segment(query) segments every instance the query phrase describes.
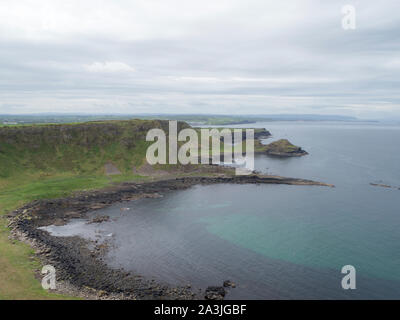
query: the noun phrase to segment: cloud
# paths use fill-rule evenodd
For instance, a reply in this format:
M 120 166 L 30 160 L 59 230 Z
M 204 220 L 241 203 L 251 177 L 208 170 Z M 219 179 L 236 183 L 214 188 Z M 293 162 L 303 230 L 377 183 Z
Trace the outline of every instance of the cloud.
M 203 112 L 234 113 L 342 113 L 367 117 L 374 117 L 380 111 L 400 117 L 400 65 L 399 60 L 400 44 L 398 40 L 400 1 L 388 0 L 383 4 L 374 0 L 353 0 L 357 17 L 357 30 L 346 31 L 341 27 L 343 1 L 293 0 L 289 4 L 273 0 L 171 0 L 167 1 L 151 0 L 87 0 L 83 1 L 43 0 L 1 0 L 0 5 L 0 102 L 0 113 L 42 112 L 56 109 L 65 112 L 150 112 L 199 113 Z
M 115 61 L 113 62 L 92 62 L 94 63 L 88 65 L 84 65 L 84 68 L 86 71 L 98 73 L 120 73 L 131 72 L 135 72 L 135 69 L 127 64 L 120 62 Z

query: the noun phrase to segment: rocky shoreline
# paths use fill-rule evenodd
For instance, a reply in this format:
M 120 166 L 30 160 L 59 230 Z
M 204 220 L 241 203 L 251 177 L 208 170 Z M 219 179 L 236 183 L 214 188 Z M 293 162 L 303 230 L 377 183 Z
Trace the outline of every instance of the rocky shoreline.
M 222 299 L 225 294 L 225 290 L 222 286 L 209 288 L 204 292 L 194 292 L 190 285 L 182 287 L 172 287 L 144 279 L 140 276 L 121 270 L 114 270 L 107 266 L 103 259 L 104 254 L 108 248 L 77 237 L 54 237 L 47 232 L 38 228 L 55 224 L 62 225 L 75 218 L 87 218 L 87 213 L 106 207 L 118 202 L 129 201 L 145 197 L 156 197 L 163 193 L 173 190 L 181 190 L 200 184 L 204 185 L 222 183 L 249 184 L 280 184 L 326 186 L 333 187 L 333 185 L 309 180 L 259 175 L 252 175 L 246 176 L 190 177 L 162 180 L 143 183 L 125 183 L 102 190 L 78 193 L 70 197 L 48 200 L 37 200 L 9 214 L 10 226 L 13 236 L 30 244 L 36 251 L 43 264 L 51 264 L 57 269 L 57 281 L 64 287 L 75 288 L 74 292 L 89 292 L 83 297 L 91 299 L 202 299 L 206 298 Z M 61 289 L 61 294 L 67 291 Z M 217 293 L 224 292 L 223 296 Z

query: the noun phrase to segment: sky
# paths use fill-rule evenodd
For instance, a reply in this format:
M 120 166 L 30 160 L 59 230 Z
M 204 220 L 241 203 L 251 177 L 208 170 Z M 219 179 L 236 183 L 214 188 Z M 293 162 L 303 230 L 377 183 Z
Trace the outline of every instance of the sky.
M 339 114 L 371 119 L 376 118 L 400 118 L 400 0 L 325 1 L 315 0 L 116 0 L 0 0 L 0 114 L 55 113 L 92 113 L 101 114 L 124 113 L 204 113 L 227 114 L 277 114 L 288 113 Z M 341 22 L 345 15 L 342 11 L 344 5 L 352 5 L 355 9 L 355 29 L 344 29 Z

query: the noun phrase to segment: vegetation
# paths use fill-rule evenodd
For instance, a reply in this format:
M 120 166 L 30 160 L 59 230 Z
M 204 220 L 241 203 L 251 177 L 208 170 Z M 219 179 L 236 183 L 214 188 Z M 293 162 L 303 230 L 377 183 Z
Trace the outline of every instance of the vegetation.
M 282 139 L 271 143 L 266 146 L 266 151 L 280 152 L 285 153 L 295 152 L 299 150 L 299 147 L 296 146 L 291 143 L 286 139 Z
M 353 117 L 330 115 L 296 114 L 260 115 L 226 115 L 204 114 L 172 114 L 168 115 L 162 114 L 139 114 L 135 115 L 129 114 L 106 115 L 52 114 L 38 114 L 36 115 L 0 115 L 0 126 L 9 126 L 33 124 L 47 124 L 51 123 L 55 124 L 66 123 L 79 123 L 91 121 L 118 120 L 129 120 L 133 119 L 152 120 L 156 119 L 167 120 L 177 120 L 187 122 L 191 124 L 202 125 L 211 125 L 215 126 L 222 125 L 247 124 L 263 121 L 358 121 Z
M 7 226 L 6 214 L 24 204 L 37 199 L 62 197 L 68 195 L 77 190 L 99 189 L 116 182 L 148 179 L 133 172 L 133 166 L 142 164 L 145 156 L 145 152 L 148 144 L 144 138 L 148 130 L 155 127 L 167 129 L 169 123 L 160 121 L 151 121 L 133 120 L 124 121 L 96 122 L 77 124 L 1 127 L 0 134 L 0 299 L 48 299 L 61 298 L 61 296 L 49 293 L 42 289 L 40 283 L 35 277 L 35 271 L 39 270 L 40 264 L 33 256 L 33 251 L 29 246 L 19 242 L 9 240 L 9 230 Z M 122 172 L 118 175 L 106 176 L 103 165 L 107 162 L 111 162 Z
M 294 145 L 291 143 L 286 139 L 282 139 L 277 141 L 276 141 L 269 144 L 265 146 L 265 151 L 267 154 L 279 156 L 300 156 L 308 154 L 306 151 L 302 150 L 302 148 Z
M 147 148 L 151 143 L 144 140 L 149 129 L 160 128 L 168 132 L 168 121 L 158 120 L 135 120 L 96 121 L 83 123 L 0 126 L 0 285 L 0 299 L 37 299 L 60 298 L 61 296 L 49 293 L 42 289 L 33 272 L 40 269 L 40 263 L 35 259 L 31 247 L 17 241 L 9 241 L 6 214 L 25 204 L 37 199 L 48 199 L 67 196 L 76 191 L 99 189 L 116 182 L 131 181 L 144 181 L 150 177 L 146 176 L 145 156 Z M 189 175 L 196 174 L 195 167 L 185 166 L 184 170 L 180 170 L 179 165 L 157 165 L 155 168 L 178 176 L 182 174 Z M 105 170 L 106 163 L 110 163 L 118 169 L 118 174 L 107 175 Z M 189 126 L 183 122 L 179 122 L 178 130 Z M 221 151 L 225 150 L 222 140 Z M 257 129 L 260 135 L 262 130 Z
M 10 126 L 36 124 L 54 124 L 79 123 L 93 121 L 120 120 L 130 120 L 134 119 L 151 120 L 161 119 L 162 120 L 173 120 L 184 121 L 195 124 L 208 125 L 226 125 L 241 124 L 254 123 L 256 119 L 249 119 L 244 116 L 212 115 L 168 115 L 156 114 L 154 115 L 58 115 L 0 115 L 0 126 Z

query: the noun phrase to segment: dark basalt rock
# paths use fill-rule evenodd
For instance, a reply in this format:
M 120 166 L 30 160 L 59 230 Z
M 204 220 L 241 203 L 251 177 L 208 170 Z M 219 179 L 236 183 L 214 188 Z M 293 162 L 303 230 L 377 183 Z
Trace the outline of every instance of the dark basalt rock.
M 249 184 L 282 184 L 332 186 L 321 182 L 275 176 L 265 176 L 251 175 L 247 176 L 207 177 L 186 177 L 142 183 L 124 183 L 109 189 L 81 192 L 65 198 L 36 200 L 16 210 L 8 215 L 10 222 L 9 226 L 14 234 L 23 234 L 25 239 L 29 239 L 35 242 L 35 249 L 39 249 L 43 254 L 38 253 L 44 264 L 52 264 L 57 269 L 57 280 L 66 280 L 80 289 L 88 287 L 104 294 L 122 293 L 128 297 L 139 299 L 199 299 L 188 287 L 171 287 L 151 282 L 142 278 L 138 275 L 110 268 L 103 260 L 103 255 L 108 247 L 97 247 L 94 251 L 90 249 L 89 242 L 78 237 L 56 237 L 38 228 L 58 223 L 65 224 L 71 219 L 79 218 L 83 219 L 87 218 L 87 213 L 107 207 L 116 202 L 128 201 L 146 197 L 159 197 L 159 195 L 172 190 L 181 190 L 200 184 L 204 185 L 222 183 Z M 225 289 L 221 287 L 209 287 L 206 293 L 207 299 L 222 299 L 225 295 Z M 102 217 L 98 222 L 106 218 Z
M 109 221 L 110 217 L 108 216 L 99 216 L 94 218 L 88 222 L 87 223 L 87 224 L 100 223 Z
M 254 128 L 254 138 L 255 140 L 260 139 L 266 139 L 270 137 L 271 135 L 272 134 L 268 131 L 269 130 L 256 128 L 255 130 Z M 247 139 L 246 130 L 244 127 L 242 130 L 242 140 L 246 140 Z M 220 138 L 221 142 L 224 142 L 224 138 L 223 136 Z M 230 130 L 233 132 L 234 129 L 232 128 L 225 128 Z
M 254 133 L 254 138 L 257 139 L 266 139 L 270 137 L 271 135 L 271 134 L 268 130 L 264 129 L 258 130 L 260 129 L 256 129 Z
M 229 287 L 234 288 L 236 287 L 236 284 L 229 280 L 225 280 L 223 283 L 224 288 L 225 287 Z
M 205 299 L 210 300 L 222 300 L 225 296 L 226 293 L 224 287 L 216 286 L 208 286 L 205 292 Z

